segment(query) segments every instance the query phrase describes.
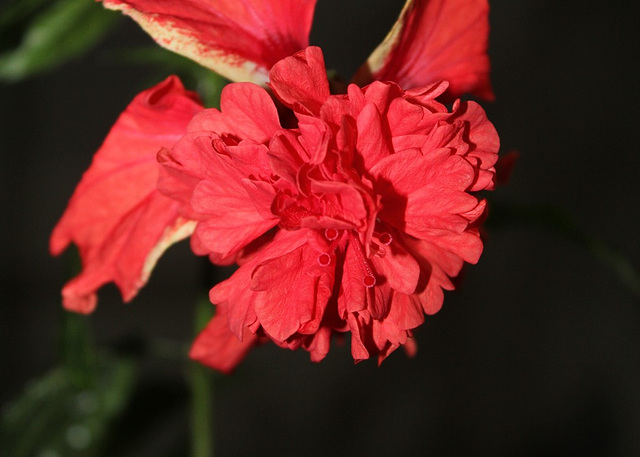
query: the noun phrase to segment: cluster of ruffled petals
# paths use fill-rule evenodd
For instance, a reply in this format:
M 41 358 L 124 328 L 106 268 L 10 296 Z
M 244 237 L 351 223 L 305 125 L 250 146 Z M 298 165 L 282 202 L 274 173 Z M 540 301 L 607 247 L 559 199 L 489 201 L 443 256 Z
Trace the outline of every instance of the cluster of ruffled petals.
M 191 241 L 194 252 L 209 255 L 214 262 L 238 261 L 241 267 L 227 280 L 213 287 L 209 297 L 221 312 L 193 346 L 192 356 L 211 366 L 225 370 L 260 337 L 267 337 L 282 347 L 307 349 L 316 362 L 328 353 L 332 333 L 350 331 L 352 355 L 356 361 L 376 356 L 381 360 L 412 337 L 412 330 L 423 322 L 424 313 L 434 313 L 442 306 L 443 290 L 454 288 L 449 278 L 457 275 L 464 262 L 476 263 L 483 247 L 476 227 L 485 210 L 485 203 L 470 193 L 492 188 L 498 147 L 498 135 L 480 107 L 472 102 L 456 102 L 450 112 L 435 99 L 448 87 L 444 82 L 406 91 L 391 82 L 375 82 L 363 88 L 351 84 L 346 95 L 330 95 L 321 49 L 312 47 L 276 64 L 270 73 L 270 85 L 275 95 L 296 114 L 297 128 L 281 128 L 276 107 L 266 90 L 250 83 L 233 83 L 223 90 L 221 110 L 204 110 L 190 123 L 187 134 L 169 151 L 163 151 L 159 158 L 164 168 L 159 190 L 181 202 L 184 216 L 198 221 Z
M 450 112 L 439 101 L 450 101 L 466 92 L 491 99 L 487 54 L 488 0 L 408 0 L 392 30 L 359 70 L 345 95 L 330 95 L 321 50 L 307 47 L 315 0 L 197 0 L 174 2 L 162 0 L 102 0 L 107 8 L 120 10 L 138 22 L 158 43 L 238 82 L 224 88 L 220 110 L 205 110 L 194 93 L 186 91 L 175 76 L 138 95 L 117 120 L 82 179 L 51 238 L 51 251 L 57 255 L 73 242 L 79 249 L 83 270 L 62 289 L 64 306 L 85 314 L 95 309 L 97 288 L 114 281 L 128 302 L 146 282 L 160 254 L 173 243 L 191 235 L 192 250 L 218 264 L 240 264 L 234 276 L 211 289 L 216 316 L 194 344 L 191 356 L 223 371 L 230 371 L 257 341 L 269 339 L 284 347 L 307 349 L 315 361 L 325 357 L 333 334 L 350 332 L 354 359 L 383 358 L 402 344 L 412 349 L 411 331 L 441 307 L 443 296 L 464 262 L 477 262 L 482 247 L 477 228 L 486 206 L 471 193 L 493 187 L 498 138 L 478 104 L 455 102 Z M 268 84 L 280 103 L 278 109 L 264 87 Z

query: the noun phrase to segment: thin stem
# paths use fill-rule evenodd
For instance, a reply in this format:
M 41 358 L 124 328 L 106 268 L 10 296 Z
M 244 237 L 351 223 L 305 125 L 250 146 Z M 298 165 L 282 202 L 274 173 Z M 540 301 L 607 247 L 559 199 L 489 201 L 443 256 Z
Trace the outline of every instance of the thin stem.
M 59 340 L 61 362 L 71 384 L 78 389 L 84 389 L 95 385 L 97 358 L 89 317 L 87 316 L 68 311 L 61 307 L 61 324 Z M 81 269 L 81 263 L 79 255 L 76 250 L 67 260 L 68 276 L 75 276 Z
M 214 385 L 213 374 L 209 369 L 195 362 L 190 362 L 189 373 L 189 379 L 191 394 L 191 417 L 192 457 L 214 457 L 213 411 Z M 212 316 L 213 306 L 205 299 L 200 299 L 196 305 L 195 320 L 196 333 L 202 330 Z
M 93 386 L 95 382 L 95 372 L 97 360 L 89 323 L 87 316 L 81 315 L 63 310 L 61 336 L 61 355 L 62 363 L 72 385 L 79 389 L 83 389 Z

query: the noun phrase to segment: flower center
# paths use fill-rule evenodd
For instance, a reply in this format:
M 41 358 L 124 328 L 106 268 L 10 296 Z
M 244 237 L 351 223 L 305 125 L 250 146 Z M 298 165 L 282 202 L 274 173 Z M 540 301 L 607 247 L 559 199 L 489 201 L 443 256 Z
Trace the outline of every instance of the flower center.
M 315 215 L 309 211 L 309 210 L 303 207 L 294 204 L 289 206 L 277 212 L 280 217 L 280 221 L 279 226 L 286 230 L 295 230 L 300 229 L 303 218 Z

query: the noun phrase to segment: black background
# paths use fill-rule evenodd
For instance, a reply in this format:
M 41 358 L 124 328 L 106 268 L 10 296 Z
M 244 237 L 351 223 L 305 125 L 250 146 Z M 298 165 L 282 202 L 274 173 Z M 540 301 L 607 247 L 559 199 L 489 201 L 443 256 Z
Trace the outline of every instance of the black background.
M 397 351 L 378 368 L 374 361 L 353 365 L 347 345 L 334 347 L 325 361 L 313 365 L 305 352 L 290 352 L 271 345 L 253 351 L 234 375 L 218 381 L 215 426 L 218 455 L 315 456 L 333 455 L 528 456 L 640 456 L 640 299 L 625 288 L 617 276 L 587 251 L 550 231 L 527 224 L 515 224 L 491 231 L 480 263 L 467 269 L 460 290 L 446 295 L 444 308 L 417 331 L 419 351 L 414 360 Z M 635 65 L 639 60 L 640 3 L 531 0 L 492 0 L 490 53 L 496 102 L 484 104 L 501 137 L 504 152 L 515 147 L 522 153 L 510 182 L 492 195 L 493 201 L 521 206 L 547 204 L 566 209 L 583 230 L 622 252 L 639 268 L 638 211 L 640 157 L 637 138 L 640 100 Z M 65 281 L 66 261 L 48 256 L 48 236 L 79 179 L 115 119 L 136 93 L 165 77 L 148 68 L 116 65 L 108 57 L 111 51 L 151 42 L 131 20 L 124 20 L 97 50 L 51 73 L 16 85 L 0 85 L 1 213 L 2 255 L 0 321 L 2 402 L 20 393 L 28 380 L 47 371 L 57 361 L 60 318 L 59 289 Z M 98 310 L 90 318 L 99 344 L 113 344 L 131 336 L 188 340 L 192 331 L 193 305 L 201 289 L 202 261 L 192 255 L 184 242 L 163 256 L 149 284 L 131 304 L 123 305 L 113 285 L 101 290 Z M 153 418 L 140 412 L 125 434 L 135 443 L 111 455 L 163 455 L 187 442 L 187 406 L 183 364 L 146 360 L 135 405 L 140 410 L 155 408 Z M 311 42 L 323 47 L 327 64 L 346 75 L 355 70 L 391 26 L 403 2 L 363 0 L 319 0 Z

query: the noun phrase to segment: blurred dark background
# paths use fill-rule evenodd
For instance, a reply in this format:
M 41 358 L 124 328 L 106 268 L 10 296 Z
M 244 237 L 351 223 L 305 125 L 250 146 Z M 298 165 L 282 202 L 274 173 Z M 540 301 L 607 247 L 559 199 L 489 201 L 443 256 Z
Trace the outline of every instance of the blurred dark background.
M 336 345 L 322 364 L 310 363 L 307 353 L 282 350 L 270 345 L 253 351 L 233 376 L 217 379 L 215 425 L 217 455 L 314 456 L 338 455 L 521 456 L 640 456 L 640 301 L 608 266 L 578 244 L 550 229 L 531 223 L 514 221 L 490 230 L 481 263 L 466 269 L 460 289 L 446 295 L 444 308 L 416 331 L 419 350 L 414 360 L 397 351 L 378 368 L 373 361 L 354 365 L 347 346 Z M 516 147 L 521 153 L 510 183 L 497 189 L 490 198 L 497 205 L 559 207 L 575 220 L 583 232 L 601 240 L 640 268 L 638 181 L 640 150 L 634 136 L 638 131 L 640 98 L 638 80 L 640 3 L 628 1 L 599 2 L 534 0 L 493 0 L 491 4 L 490 54 L 496 102 L 484 104 L 501 137 L 504 153 Z M 150 39 L 127 18 L 95 50 L 53 72 L 20 83 L 0 85 L 1 215 L 0 379 L 2 404 L 19 395 L 30 380 L 43 374 L 58 362 L 61 318 L 59 290 L 67 278 L 67 258 L 51 258 L 47 251 L 48 237 L 80 177 L 113 122 L 135 94 L 165 77 L 153 67 L 116 64 L 113 55 L 131 45 L 150 45 Z M 123 305 L 113 285 L 101 289 L 99 308 L 89 319 L 99 345 L 119 345 L 134 338 L 186 341 L 192 336 L 193 307 L 202 287 L 203 261 L 191 255 L 187 242 L 179 244 L 162 258 L 148 285 L 132 303 Z M 184 362 L 148 358 L 142 361 L 139 383 L 126 424 L 117 426 L 111 455 L 186 455 L 188 420 Z M 347 77 L 385 35 L 404 2 L 377 0 L 319 0 L 310 42 L 323 46 L 327 64 Z M 119 449 L 117 439 L 129 440 Z

